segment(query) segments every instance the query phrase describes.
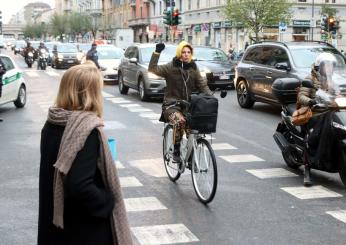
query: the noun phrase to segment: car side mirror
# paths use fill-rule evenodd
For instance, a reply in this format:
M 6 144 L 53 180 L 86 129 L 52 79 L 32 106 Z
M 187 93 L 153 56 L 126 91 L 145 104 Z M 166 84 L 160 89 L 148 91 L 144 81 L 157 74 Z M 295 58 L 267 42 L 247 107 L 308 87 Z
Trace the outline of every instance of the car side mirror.
M 135 63 L 136 65 L 138 61 L 137 58 L 130 58 L 129 61 L 131 63 Z
M 280 62 L 276 64 L 275 67 L 277 69 L 289 71 L 290 69 L 290 68 L 287 62 Z

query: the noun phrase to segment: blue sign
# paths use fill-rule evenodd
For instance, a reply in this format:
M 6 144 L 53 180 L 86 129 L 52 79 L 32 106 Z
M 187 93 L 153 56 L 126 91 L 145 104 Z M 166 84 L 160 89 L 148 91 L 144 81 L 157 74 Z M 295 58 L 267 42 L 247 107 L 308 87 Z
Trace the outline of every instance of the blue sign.
M 279 32 L 282 33 L 286 32 L 287 28 L 287 24 L 283 22 L 279 22 Z

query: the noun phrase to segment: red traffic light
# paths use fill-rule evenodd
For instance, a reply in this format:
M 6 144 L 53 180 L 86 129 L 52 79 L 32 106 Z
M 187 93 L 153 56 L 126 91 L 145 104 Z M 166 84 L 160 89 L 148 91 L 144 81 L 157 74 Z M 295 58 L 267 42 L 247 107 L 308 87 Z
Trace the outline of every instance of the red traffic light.
M 177 8 L 175 11 L 174 9 L 173 16 L 174 17 L 179 16 L 179 10 Z
M 334 17 L 329 17 L 328 19 L 328 23 L 332 25 L 333 24 L 337 21 L 336 20 Z

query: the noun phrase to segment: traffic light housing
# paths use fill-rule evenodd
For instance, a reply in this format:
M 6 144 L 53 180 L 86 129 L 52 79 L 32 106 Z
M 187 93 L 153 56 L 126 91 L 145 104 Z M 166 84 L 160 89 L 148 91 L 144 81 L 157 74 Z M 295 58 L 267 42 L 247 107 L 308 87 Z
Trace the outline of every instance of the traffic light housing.
M 324 15 L 323 17 L 322 15 L 321 22 L 321 32 L 328 32 L 328 17 Z
M 178 9 L 175 9 L 172 15 L 173 19 L 172 17 L 172 25 L 177 25 L 181 24 L 181 20 L 180 13 Z
M 339 23 L 336 19 L 336 18 L 332 16 L 328 18 L 328 28 L 329 32 L 336 32 L 339 28 Z
M 166 10 L 164 11 L 164 15 L 163 19 L 164 19 L 163 23 L 167 25 L 172 25 L 172 19 L 173 21 L 172 16 L 172 12 L 170 10 Z

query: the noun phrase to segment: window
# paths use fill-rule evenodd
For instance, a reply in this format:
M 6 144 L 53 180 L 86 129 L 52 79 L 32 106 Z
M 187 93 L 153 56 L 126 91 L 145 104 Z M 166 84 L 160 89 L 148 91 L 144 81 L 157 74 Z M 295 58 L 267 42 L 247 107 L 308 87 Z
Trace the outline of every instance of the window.
M 136 57 L 135 55 L 136 51 L 136 47 L 129 47 L 125 52 L 124 56 L 129 59 L 131 58 L 135 58 Z
M 271 53 L 271 57 L 268 61 L 267 65 L 275 67 L 278 63 L 281 63 L 286 62 L 287 64 L 289 63 L 289 59 L 287 54 L 285 50 L 281 48 L 277 47 L 276 48 L 272 48 Z
M 336 3 L 336 0 L 332 0 L 332 3 Z
M 325 0 L 325 3 L 329 3 L 329 0 Z
M 15 68 L 14 67 L 14 66 L 11 60 L 7 57 L 1 57 L 1 59 L 4 64 L 6 71 L 8 71 Z
M 162 2 L 160 0 L 159 7 L 159 13 L 162 14 Z
M 247 54 L 244 58 L 244 62 L 247 63 L 260 63 L 259 57 L 260 57 L 262 50 L 262 48 L 260 47 L 255 47 L 257 48 L 252 48 Z
M 306 2 L 306 0 L 298 0 L 298 2 Z
M 188 0 L 188 10 L 191 10 L 191 0 Z
M 200 7 L 200 0 L 197 0 L 197 9 L 201 8 Z

